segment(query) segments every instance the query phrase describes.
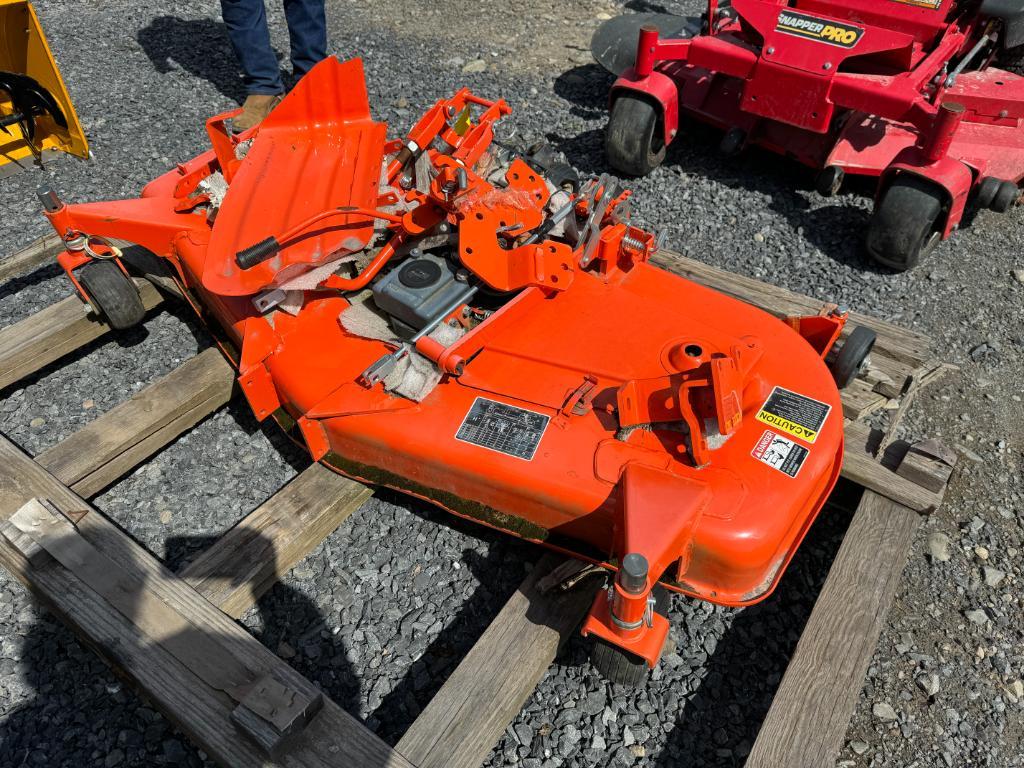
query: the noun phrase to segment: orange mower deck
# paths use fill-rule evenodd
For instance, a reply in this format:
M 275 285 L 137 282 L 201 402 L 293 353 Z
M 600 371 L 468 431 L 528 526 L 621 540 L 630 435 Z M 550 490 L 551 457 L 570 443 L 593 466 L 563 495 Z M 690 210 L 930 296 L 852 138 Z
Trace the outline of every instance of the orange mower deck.
M 314 459 L 346 475 L 428 499 L 458 515 L 605 566 L 619 574 L 597 600 L 583 630 L 653 665 L 661 653 L 669 622 L 652 609 L 654 584 L 729 606 L 753 603 L 770 594 L 836 481 L 843 452 L 842 410 L 837 385 L 826 361 L 846 318 L 835 312 L 787 322 L 650 265 L 656 239 L 628 221 L 628 197 L 605 178 L 583 182 L 529 154 L 510 152 L 493 140 L 492 126 L 510 111 L 507 103 L 481 100 L 464 90 L 432 107 L 404 140 L 386 140 L 384 126 L 371 120 L 360 62 L 328 60 L 315 67 L 260 127 L 232 137 L 223 114 L 208 123 L 214 149 L 154 180 L 137 200 L 67 205 L 48 195 L 47 214 L 69 248 L 60 258 L 82 296 L 103 311 L 103 301 L 74 276 L 102 261 L 121 263 L 113 239 L 135 242 L 165 260 L 183 294 L 212 328 L 239 371 L 240 385 L 259 419 L 274 417 L 303 441 Z

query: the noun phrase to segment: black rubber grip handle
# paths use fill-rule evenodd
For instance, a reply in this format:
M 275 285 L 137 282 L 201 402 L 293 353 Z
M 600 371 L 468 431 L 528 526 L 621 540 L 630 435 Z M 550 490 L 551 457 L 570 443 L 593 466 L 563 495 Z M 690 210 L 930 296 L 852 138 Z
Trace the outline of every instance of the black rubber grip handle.
M 241 269 L 246 270 L 251 268 L 267 260 L 278 253 L 282 246 L 275 237 L 269 237 L 265 239 L 237 252 L 235 257 L 236 263 Z

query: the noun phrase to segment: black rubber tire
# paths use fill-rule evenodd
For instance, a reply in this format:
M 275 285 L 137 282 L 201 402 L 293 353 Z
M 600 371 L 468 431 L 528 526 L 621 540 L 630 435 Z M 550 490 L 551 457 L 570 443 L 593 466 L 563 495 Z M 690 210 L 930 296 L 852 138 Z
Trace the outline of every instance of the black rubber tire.
M 941 238 L 939 230 L 940 218 L 946 202 L 945 192 L 937 184 L 912 174 L 899 174 L 884 192 L 875 209 L 869 225 L 866 241 L 867 249 L 874 260 L 890 268 L 903 271 L 914 267 L 933 250 Z
M 856 377 L 875 344 L 876 336 L 875 332 L 863 326 L 856 326 L 843 343 L 829 367 L 839 389 L 845 389 Z
M 992 203 L 1001 188 L 1002 182 L 1000 179 L 993 177 L 985 177 L 979 182 L 975 200 L 979 209 L 987 209 L 991 208 Z
M 614 684 L 632 688 L 641 687 L 646 681 L 649 674 L 648 663 L 642 658 L 595 636 L 590 656 L 594 668 L 606 679 Z M 654 587 L 653 592 L 655 599 L 655 611 L 663 616 L 667 614 L 671 604 L 671 596 L 668 590 L 659 584 Z
M 78 271 L 76 276 L 90 298 L 94 308 L 104 317 L 113 329 L 126 329 L 138 324 L 144 319 L 145 309 L 140 296 L 133 282 L 125 275 L 114 261 L 98 260 L 87 264 Z
M 723 156 L 730 158 L 738 156 L 746 146 L 747 136 L 746 132 L 736 126 L 728 130 L 721 139 L 719 146 L 719 150 Z
M 816 178 L 815 183 L 816 190 L 824 197 L 832 197 L 838 193 L 845 179 L 845 171 L 841 168 L 837 166 L 827 166 L 819 172 Z
M 998 213 L 1004 213 L 1010 210 L 1019 198 L 1021 194 L 1019 187 L 1013 181 L 1003 181 L 996 192 L 990 204 L 991 210 Z
M 617 171 L 626 175 L 637 177 L 645 176 L 663 162 L 666 152 L 661 125 L 662 120 L 658 108 L 648 100 L 631 94 L 623 94 L 616 99 L 613 105 L 606 133 L 605 148 L 609 164 Z

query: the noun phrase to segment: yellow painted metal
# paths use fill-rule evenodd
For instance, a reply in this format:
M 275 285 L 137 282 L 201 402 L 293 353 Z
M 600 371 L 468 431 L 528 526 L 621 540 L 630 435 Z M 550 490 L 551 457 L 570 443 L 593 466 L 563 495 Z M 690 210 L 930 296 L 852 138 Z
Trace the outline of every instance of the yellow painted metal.
M 0 0 L 0 70 L 26 75 L 33 78 L 51 94 L 60 105 L 68 124 L 68 128 L 61 128 L 49 115 L 36 118 L 35 146 L 44 152 L 61 151 L 84 158 L 89 154 L 88 144 L 67 90 L 32 6 L 27 0 Z M 0 176 L 18 166 L 28 166 L 32 161 L 34 153 L 17 125 L 10 125 L 6 134 L 0 129 Z M 11 114 L 14 109 L 5 92 L 0 92 L 0 116 Z

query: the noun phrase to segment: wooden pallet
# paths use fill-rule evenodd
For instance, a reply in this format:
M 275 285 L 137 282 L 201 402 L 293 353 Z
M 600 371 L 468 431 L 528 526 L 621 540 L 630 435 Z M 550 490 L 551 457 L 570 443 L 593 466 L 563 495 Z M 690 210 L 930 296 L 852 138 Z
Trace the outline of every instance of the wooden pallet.
M 545 554 L 395 747 L 388 746 L 234 622 L 283 574 L 298 564 L 372 494 L 372 489 L 312 464 L 179 572 L 171 572 L 87 502 L 233 397 L 234 372 L 215 349 L 208 349 L 55 446 L 31 458 L 0 436 L 0 563 L 218 763 L 227 766 L 418 766 L 422 768 L 476 768 L 486 759 L 588 609 L 597 586 L 591 583 L 570 592 L 541 592 L 537 583 L 564 560 Z M 747 763 L 749 767 L 831 765 L 839 748 L 921 514 L 941 504 L 954 459 L 934 442 L 903 448 L 857 419 L 907 398 L 942 371 L 929 357 L 926 337 L 860 315 L 854 319 L 879 334 L 870 369 L 843 393 L 847 446 L 841 474 L 866 489 Z M 87 316 L 72 296 L 0 332 L 0 391 L 110 332 L 103 322 Z M 821 302 L 665 252 L 660 265 L 780 315 L 816 312 Z M 16 263 L 24 269 L 44 262 L 57 246 L 45 239 L 21 251 Z M 146 307 L 156 309 L 162 297 L 146 283 L 140 283 Z M 6 260 L 0 263 L 0 280 L 15 272 Z

